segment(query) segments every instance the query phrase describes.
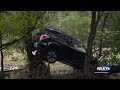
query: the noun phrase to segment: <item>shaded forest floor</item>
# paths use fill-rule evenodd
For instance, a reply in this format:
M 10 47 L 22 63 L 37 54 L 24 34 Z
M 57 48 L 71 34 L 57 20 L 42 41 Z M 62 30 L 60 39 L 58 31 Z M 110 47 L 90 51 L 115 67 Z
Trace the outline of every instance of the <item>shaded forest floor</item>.
M 72 67 L 62 63 L 58 62 L 54 63 L 55 64 L 50 64 L 50 69 L 46 68 L 45 70 L 41 70 L 40 68 L 33 70 L 35 71 L 29 72 L 29 71 L 26 67 L 27 63 L 25 55 L 24 55 L 20 53 L 18 53 L 14 51 L 11 52 L 12 54 L 6 57 L 4 57 L 4 69 L 5 71 L 10 70 L 11 66 L 12 68 L 13 66 L 18 68 L 17 70 L 13 70 L 6 72 L 5 73 L 5 79 L 83 79 L 82 76 L 83 78 L 83 74 L 82 70 L 74 70 Z M 93 79 L 120 79 L 120 74 L 93 74 Z M 46 67 L 48 64 L 49 63 L 46 63 Z M 48 71 L 49 70 L 51 71 Z
M 34 71 L 29 72 L 26 68 L 22 69 L 15 70 L 7 72 L 5 72 L 5 79 L 84 79 L 82 78 L 83 76 L 83 72 L 80 70 L 75 70 L 71 67 L 58 62 L 54 63 L 56 64 L 51 64 L 50 67 L 50 74 L 46 71 L 48 70 L 43 70 L 39 69 L 39 68 L 34 70 Z M 93 80 L 94 79 L 120 79 L 120 74 L 94 74 Z

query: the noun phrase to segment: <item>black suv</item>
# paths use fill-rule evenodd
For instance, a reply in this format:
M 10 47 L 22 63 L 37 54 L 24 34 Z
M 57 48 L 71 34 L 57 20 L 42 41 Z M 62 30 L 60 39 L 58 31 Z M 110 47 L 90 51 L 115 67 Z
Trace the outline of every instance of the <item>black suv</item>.
M 66 34 L 54 29 L 47 28 L 44 32 L 40 33 L 37 34 L 35 39 L 33 41 L 33 48 L 34 46 L 33 54 L 37 57 L 39 57 L 39 60 L 45 60 L 51 63 L 56 63 L 54 62 L 59 61 L 61 62 L 69 65 L 74 67 L 75 68 L 83 68 L 85 57 L 86 49 L 84 45 L 79 41 L 67 35 Z M 38 52 L 35 52 L 36 51 Z

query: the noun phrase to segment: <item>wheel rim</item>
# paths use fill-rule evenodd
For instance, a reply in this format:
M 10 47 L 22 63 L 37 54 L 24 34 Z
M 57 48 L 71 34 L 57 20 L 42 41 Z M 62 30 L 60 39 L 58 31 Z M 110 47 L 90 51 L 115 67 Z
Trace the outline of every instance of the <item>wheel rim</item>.
M 55 62 L 57 58 L 57 56 L 55 52 L 53 51 L 49 52 L 48 51 L 47 60 L 50 62 Z

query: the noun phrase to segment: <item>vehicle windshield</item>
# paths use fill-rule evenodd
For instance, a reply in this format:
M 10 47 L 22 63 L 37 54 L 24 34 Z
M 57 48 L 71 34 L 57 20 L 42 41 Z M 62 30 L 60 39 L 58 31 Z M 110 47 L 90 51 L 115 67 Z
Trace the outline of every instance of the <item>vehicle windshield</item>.
M 59 39 L 61 41 L 67 44 L 72 46 L 79 51 L 86 53 L 86 50 L 84 45 L 79 41 L 71 37 L 64 33 L 52 30 L 46 32 L 50 32 L 48 33 L 52 35 L 50 36 L 54 36 L 58 37 L 57 40 Z
M 76 41 L 72 44 L 74 44 L 74 48 L 78 50 L 79 51 L 86 53 L 86 50 L 83 44 L 78 41 Z

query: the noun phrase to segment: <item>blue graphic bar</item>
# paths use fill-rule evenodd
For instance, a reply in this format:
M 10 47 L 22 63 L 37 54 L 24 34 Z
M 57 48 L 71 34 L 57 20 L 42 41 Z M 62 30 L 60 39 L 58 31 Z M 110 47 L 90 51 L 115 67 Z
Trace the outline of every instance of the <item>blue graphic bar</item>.
M 96 73 L 120 73 L 120 65 L 99 65 L 95 68 L 97 69 L 93 72 Z

